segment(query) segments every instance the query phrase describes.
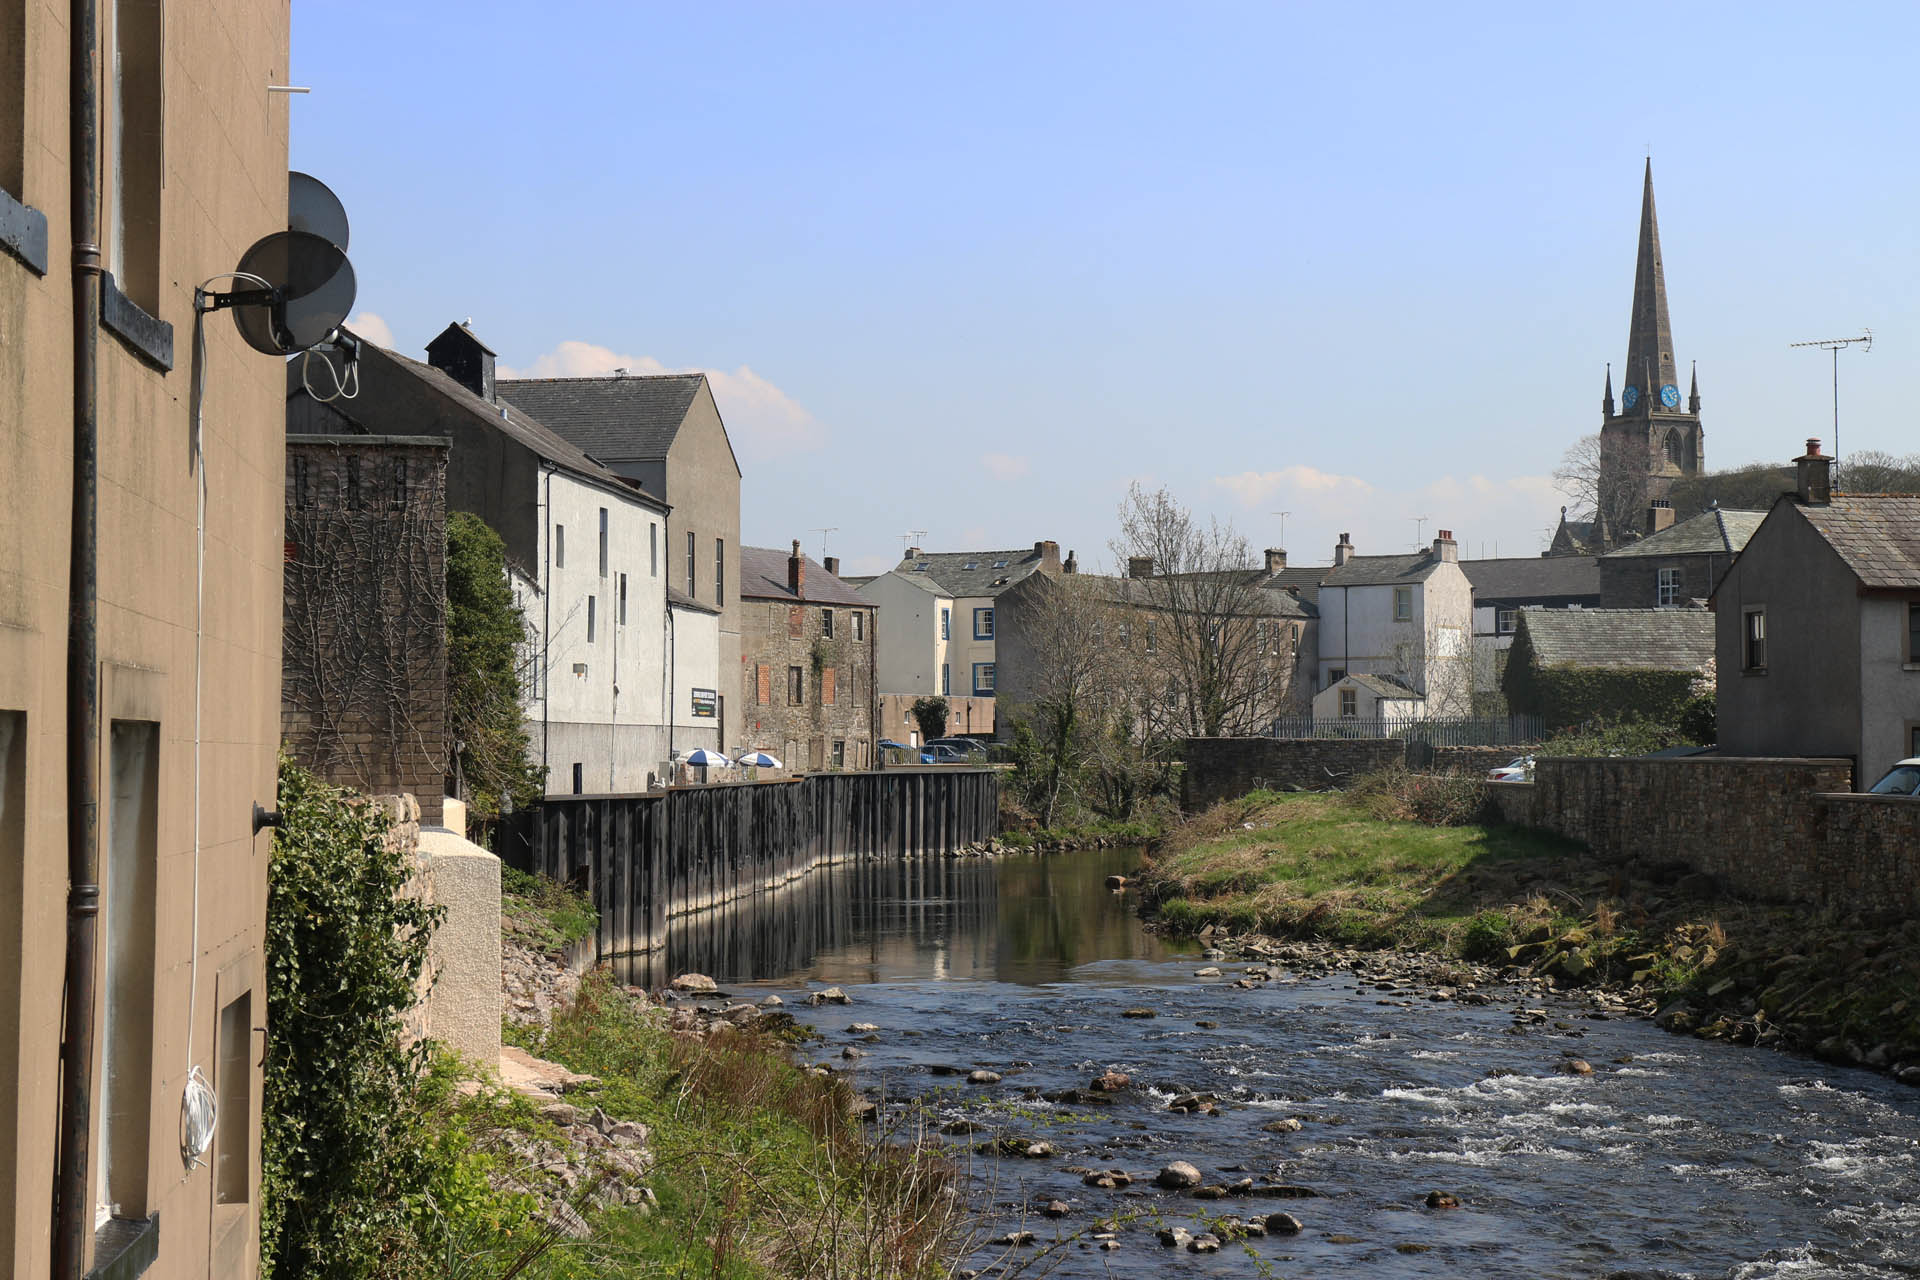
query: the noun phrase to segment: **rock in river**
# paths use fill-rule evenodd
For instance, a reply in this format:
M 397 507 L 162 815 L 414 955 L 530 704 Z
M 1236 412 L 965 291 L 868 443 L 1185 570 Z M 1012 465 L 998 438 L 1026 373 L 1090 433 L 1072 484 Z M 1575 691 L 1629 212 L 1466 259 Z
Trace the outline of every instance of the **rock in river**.
M 1276 1212 L 1265 1216 L 1264 1225 L 1269 1234 L 1286 1235 L 1298 1234 L 1302 1229 L 1302 1224 L 1293 1215 L 1283 1212 Z
M 1103 1092 L 1115 1092 L 1125 1088 L 1130 1084 L 1130 1078 L 1127 1074 L 1114 1070 L 1109 1070 L 1090 1082 L 1090 1089 Z
M 970 1083 L 978 1085 L 995 1084 L 1001 1082 L 1002 1077 L 999 1073 L 983 1069 L 971 1071 L 967 1078 Z
M 1193 1164 L 1185 1161 L 1174 1161 L 1163 1167 L 1156 1177 L 1157 1186 L 1168 1189 L 1184 1189 L 1198 1186 L 1201 1181 L 1201 1174 Z
M 673 990 L 690 993 L 715 993 L 718 989 L 717 983 L 709 976 L 697 973 L 685 973 L 673 979 L 670 985 Z
M 1447 1209 L 1458 1208 L 1460 1204 L 1458 1198 L 1450 1193 L 1436 1190 L 1430 1192 L 1425 1199 L 1425 1206 L 1430 1209 Z

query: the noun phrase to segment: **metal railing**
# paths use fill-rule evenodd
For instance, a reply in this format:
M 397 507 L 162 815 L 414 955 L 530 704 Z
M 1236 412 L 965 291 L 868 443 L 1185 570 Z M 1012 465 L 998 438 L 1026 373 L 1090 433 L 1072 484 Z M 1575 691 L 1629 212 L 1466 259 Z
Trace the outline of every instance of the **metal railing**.
M 1270 737 L 1302 739 L 1368 739 L 1391 738 L 1423 742 L 1433 746 L 1504 746 L 1539 742 L 1546 737 L 1544 721 L 1538 716 L 1516 714 L 1507 716 L 1422 718 L 1412 717 L 1338 718 L 1306 716 L 1279 716 L 1267 732 Z

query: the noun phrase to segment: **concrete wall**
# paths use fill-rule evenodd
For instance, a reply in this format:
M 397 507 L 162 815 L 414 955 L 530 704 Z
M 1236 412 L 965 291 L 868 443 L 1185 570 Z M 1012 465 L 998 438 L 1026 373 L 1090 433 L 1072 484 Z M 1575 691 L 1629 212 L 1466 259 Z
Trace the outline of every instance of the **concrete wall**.
M 907 745 L 919 745 L 920 739 L 917 720 L 911 714 L 911 705 L 922 695 L 902 694 L 882 694 L 879 699 L 875 729 L 876 741 L 883 738 Z M 991 736 L 995 731 L 996 699 L 949 696 L 948 736 Z
M 904 694 L 914 697 L 940 694 L 940 668 L 948 660 L 949 641 L 940 637 L 940 610 L 953 610 L 953 598 L 927 589 L 923 579 L 891 571 L 858 588 L 856 593 L 876 607 L 876 674 L 878 691 L 884 695 Z M 956 686 L 949 697 L 966 692 Z
M 731 669 L 722 667 L 720 659 L 720 614 L 676 606 L 672 608 L 671 655 L 674 689 L 669 740 L 671 751 L 658 757 L 663 761 L 672 753 L 686 753 L 698 748 L 720 749 L 724 746 L 733 754 L 751 745 L 738 738 L 721 743 L 721 708 L 716 703 L 711 714 L 695 715 L 694 689 L 702 690 L 726 701 L 729 711 L 739 692 L 727 689 L 723 681 Z
M 719 606 L 719 659 L 723 693 L 738 682 L 728 674 L 741 670 L 740 559 L 740 470 L 710 389 L 704 380 L 668 453 L 662 494 L 673 507 L 668 519 L 668 554 L 672 585 L 701 602 Z M 729 747 L 742 742 L 745 734 L 745 709 L 729 696 L 722 738 Z M 724 580 L 717 592 L 715 578 L 716 538 L 723 544 Z M 686 541 L 690 532 L 694 539 L 694 574 L 688 583 Z
M 114 1150 L 135 1168 L 121 1214 L 166 1221 L 150 1280 L 253 1275 L 258 1191 L 259 1055 L 239 1048 L 223 1069 L 217 1028 L 224 1008 L 245 997 L 254 1026 L 265 1017 L 262 966 L 268 837 L 251 832 L 252 805 L 273 808 L 279 738 L 284 477 L 282 362 L 247 349 L 226 316 L 207 320 L 204 432 L 208 505 L 200 746 L 196 754 L 196 474 L 189 460 L 193 285 L 234 267 L 252 241 L 286 227 L 288 100 L 263 91 L 290 73 L 287 6 L 207 0 L 192 5 L 140 6 L 163 19 L 154 108 L 128 106 L 132 145 L 163 180 L 151 189 L 157 236 L 147 259 L 106 262 L 156 322 L 144 325 L 116 303 L 117 324 L 99 329 L 99 637 L 103 782 L 111 778 L 112 720 L 158 725 L 151 823 L 140 831 L 153 896 L 140 898 L 152 928 L 125 989 L 150 1030 L 146 1051 L 120 1061 L 133 1072 L 132 1110 L 116 1128 Z M 12 824 L 0 823 L 0 1127 L 0 1274 L 32 1280 L 49 1275 L 67 905 L 65 727 L 74 338 L 68 134 L 68 17 L 64 6 L 34 3 L 10 8 L 26 47 L 0 90 L 24 106 L 11 120 L 24 129 L 15 195 L 45 220 L 47 253 L 31 266 L 20 243 L 0 243 L 0 470 L 8 499 L 0 507 L 0 710 L 18 727 L 9 760 Z M 192 1063 L 230 1097 L 212 1155 L 242 1161 L 241 1199 L 215 1205 L 213 1169 L 183 1170 L 178 1153 L 178 1114 L 192 1031 Z M 192 937 L 195 754 L 201 778 L 198 946 Z M 104 795 L 100 821 L 102 852 L 130 807 Z M 96 1061 L 93 1155 L 106 1118 Z M 116 913 L 109 883 L 100 920 Z M 102 193 L 113 185 L 110 142 Z
M 1920 654 L 1909 653 L 1908 598 L 1893 596 L 1864 596 L 1858 600 L 1860 647 L 1858 662 L 1861 681 L 1859 779 L 1862 786 L 1870 786 L 1898 760 L 1920 755 Z
M 428 827 L 418 831 L 417 846 L 423 876 L 431 902 L 445 909 L 443 919 L 434 935 L 429 958 L 430 988 L 423 1003 L 420 1032 L 478 1063 L 491 1065 L 498 1060 L 502 1011 L 501 980 L 500 859 L 457 834 L 465 822 L 464 804 L 449 800 L 447 818 L 454 829 Z
M 813 602 L 750 598 L 740 604 L 743 654 L 742 679 L 734 692 L 746 708 L 744 741 L 748 746 L 769 750 L 792 769 L 818 770 L 833 767 L 833 742 L 843 743 L 843 766 L 854 770 L 874 766 L 875 636 L 874 609 Z M 803 695 L 797 704 L 791 697 L 791 669 L 799 668 Z M 823 672 L 834 671 L 833 702 L 824 702 Z M 833 637 L 826 637 L 823 610 L 831 608 L 835 620 Z M 860 613 L 862 639 L 855 639 L 852 618 Z M 765 668 L 765 700 L 761 696 L 761 668 Z
M 1755 532 L 1740 559 L 1725 576 L 1714 600 L 1719 750 L 1735 756 L 1843 756 L 1859 761 L 1863 784 L 1871 784 L 1862 744 L 1861 603 L 1852 573 L 1789 502 L 1781 502 Z M 1764 606 L 1768 627 L 1766 671 L 1743 670 L 1744 610 Z
M 445 469 L 448 445 L 443 437 L 288 437 L 281 728 L 288 755 L 326 781 L 368 794 L 416 794 L 427 822 L 438 823 L 448 768 Z
M 1185 764 L 1182 786 L 1182 808 L 1191 813 L 1259 789 L 1326 789 L 1347 786 L 1356 778 L 1403 762 L 1405 745 L 1400 739 L 1353 739 L 1191 738 L 1183 740 L 1180 755 Z

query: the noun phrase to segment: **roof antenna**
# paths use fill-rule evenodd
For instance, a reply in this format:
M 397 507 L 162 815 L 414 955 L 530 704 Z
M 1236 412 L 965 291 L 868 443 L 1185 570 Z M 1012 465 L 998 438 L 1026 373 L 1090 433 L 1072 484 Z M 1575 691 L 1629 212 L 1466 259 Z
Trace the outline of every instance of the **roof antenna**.
M 808 530 L 814 532 L 820 532 L 822 536 L 822 562 L 824 563 L 827 557 L 827 548 L 828 544 L 827 537 L 830 533 L 838 531 L 838 526 L 832 527 L 819 527 Z

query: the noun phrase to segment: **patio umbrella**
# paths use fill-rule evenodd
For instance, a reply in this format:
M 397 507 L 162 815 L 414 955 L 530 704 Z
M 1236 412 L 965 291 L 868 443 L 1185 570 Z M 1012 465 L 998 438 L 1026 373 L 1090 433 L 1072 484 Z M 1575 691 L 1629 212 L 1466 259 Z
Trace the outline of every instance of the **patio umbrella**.
M 781 761 L 765 751 L 756 751 L 739 757 L 737 763 L 746 766 L 769 768 L 782 768 Z
M 730 765 L 734 762 L 725 755 L 718 752 L 702 748 L 694 750 L 686 758 L 688 764 L 702 766 L 723 766 Z

